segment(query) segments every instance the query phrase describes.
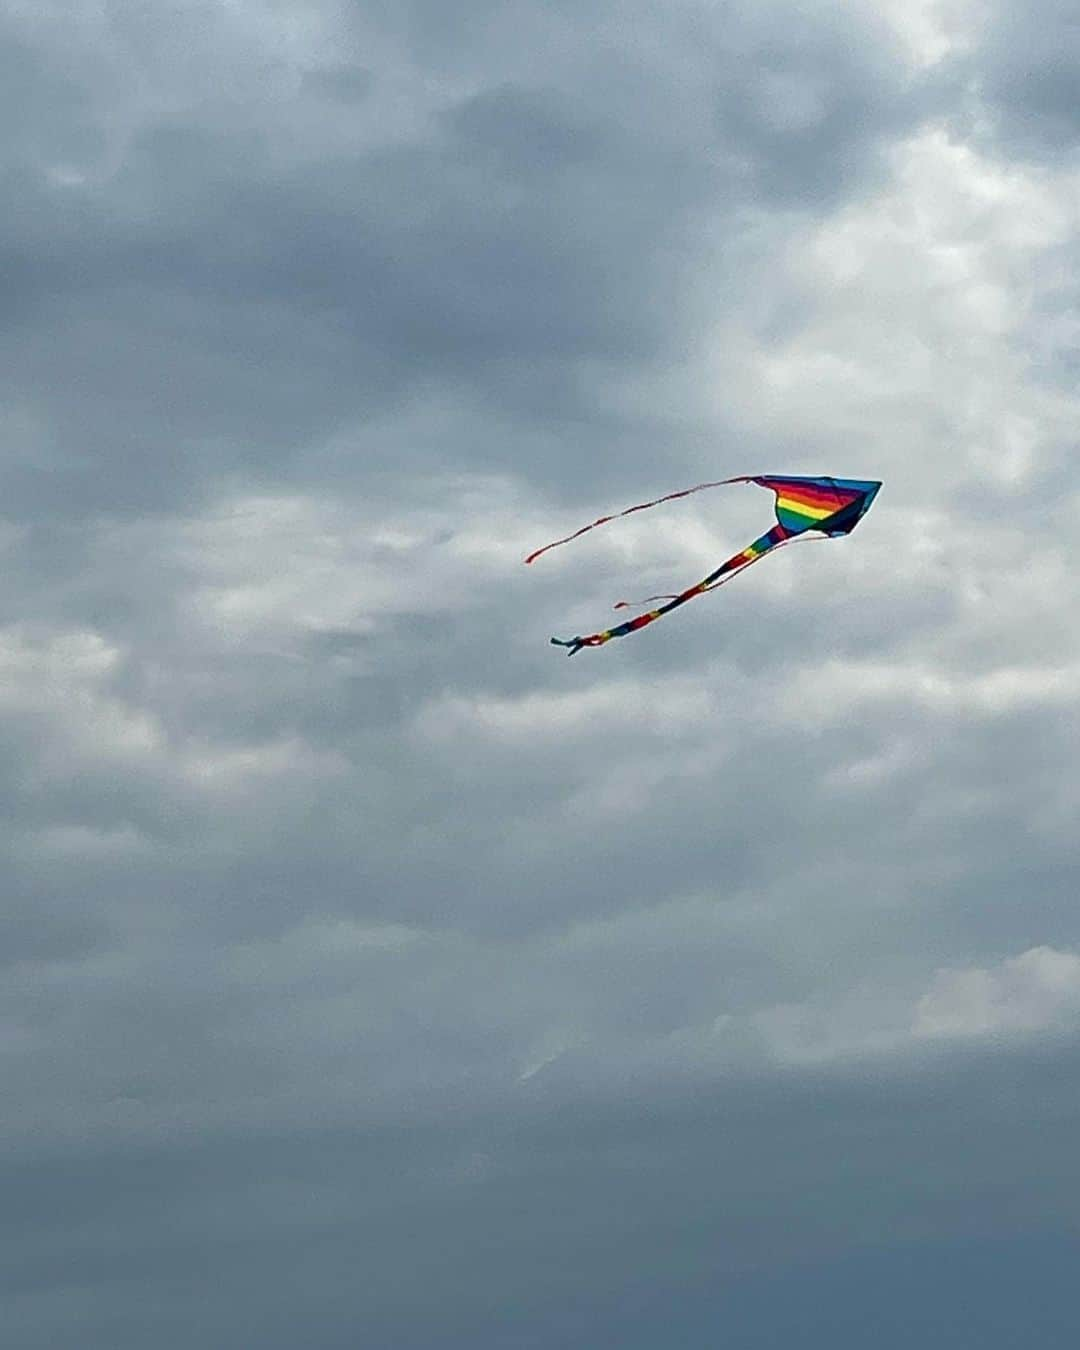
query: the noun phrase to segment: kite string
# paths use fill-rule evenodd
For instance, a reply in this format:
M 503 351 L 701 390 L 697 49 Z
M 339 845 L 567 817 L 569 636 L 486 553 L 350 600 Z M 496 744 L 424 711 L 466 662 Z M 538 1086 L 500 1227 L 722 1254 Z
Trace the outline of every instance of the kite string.
M 549 550 L 572 541 L 589 531 L 612 521 L 666 502 L 688 496 L 700 491 L 729 484 L 753 481 L 747 475 L 700 484 L 690 488 L 667 494 L 659 498 L 636 505 L 614 514 L 603 516 L 565 537 L 552 542 L 533 552 L 524 559 L 525 563 L 530 564 Z

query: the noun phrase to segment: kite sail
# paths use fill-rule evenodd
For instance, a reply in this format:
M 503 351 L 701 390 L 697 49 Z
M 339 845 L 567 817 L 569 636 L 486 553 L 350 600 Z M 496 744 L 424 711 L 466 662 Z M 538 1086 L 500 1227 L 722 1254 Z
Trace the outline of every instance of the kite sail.
M 570 639 L 551 638 L 552 644 L 569 648 L 569 656 L 586 647 L 600 646 L 612 639 L 632 634 L 697 596 L 723 584 L 774 549 L 815 534 L 819 537 L 835 538 L 849 534 L 869 508 L 881 486 L 881 482 L 828 477 L 763 475 L 738 477 L 701 484 L 601 518 L 527 556 L 525 563 L 532 563 L 544 553 L 612 520 L 703 490 L 735 483 L 754 483 L 775 493 L 777 524 L 750 545 L 732 556 L 697 584 L 678 594 L 650 597 L 641 603 L 663 600 L 668 602 L 607 630 Z M 615 607 L 626 607 L 625 601 Z

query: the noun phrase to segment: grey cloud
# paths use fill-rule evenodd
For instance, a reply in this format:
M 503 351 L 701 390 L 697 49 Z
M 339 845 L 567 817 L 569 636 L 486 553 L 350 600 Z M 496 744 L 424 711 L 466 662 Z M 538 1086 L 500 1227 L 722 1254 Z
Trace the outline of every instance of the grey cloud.
M 1073 7 L 1064 0 L 1041 0 L 1020 10 L 1007 5 L 990 6 L 974 55 L 963 68 L 979 102 L 992 117 L 995 139 L 1005 153 L 1042 159 L 1074 156 L 1080 131 L 1074 92 L 1080 68 L 1080 36 Z
M 1076 1059 L 1076 706 L 1080 653 L 1067 625 L 1077 500 L 1069 475 L 1073 203 L 1045 91 L 1012 82 L 1004 18 L 964 34 L 968 54 L 918 66 L 904 9 L 675 5 L 248 4 L 7 7 L 3 217 L 0 637 L 0 1058 L 4 1072 L 4 1327 L 13 1346 L 402 1346 L 808 1344 L 1014 1345 L 1021 1326 L 1052 1344 L 1074 1338 Z M 883 496 L 853 538 L 781 556 L 636 638 L 566 661 L 546 641 L 601 624 L 616 599 L 687 584 L 766 527 L 772 504 L 757 488 L 705 496 L 611 527 L 526 569 L 523 554 L 605 511 L 693 481 L 761 469 L 883 476 Z M 992 143 L 972 116 L 971 73 L 1001 117 Z
M 918 1316 L 931 1344 L 945 1346 L 971 1331 L 990 1345 L 1007 1345 L 1020 1313 L 1008 1297 L 987 1318 L 979 1276 L 989 1270 L 1022 1270 L 1025 1287 L 1046 1292 L 1045 1325 L 1067 1331 L 1074 1327 L 1062 1278 L 1074 1246 L 1066 1228 L 1073 1195 L 1032 1156 L 1015 1156 L 1015 1131 L 1033 1087 L 1052 1113 L 1072 1111 L 1072 1051 L 1020 1068 L 978 1058 L 926 1076 L 868 1083 L 849 1078 L 789 1081 L 785 1087 L 736 1079 L 722 1096 L 676 1096 L 646 1111 L 631 1096 L 609 1107 L 505 1114 L 497 1121 L 418 1124 L 406 1134 L 374 1128 L 306 1135 L 271 1135 L 103 1154 L 78 1164 L 43 1155 L 5 1185 L 24 1232 L 19 1258 L 6 1269 L 10 1303 L 26 1346 L 47 1345 L 58 1312 L 79 1315 L 88 1333 L 112 1335 L 124 1346 L 175 1318 L 222 1346 L 230 1337 L 259 1335 L 267 1345 L 290 1344 L 301 1331 L 314 1346 L 337 1346 L 367 1335 L 418 1346 L 515 1339 L 527 1344 L 588 1344 L 597 1331 L 616 1326 L 645 1345 L 666 1316 L 669 1336 L 692 1343 L 735 1329 L 751 1344 L 779 1345 L 791 1331 L 788 1315 L 771 1304 L 791 1298 L 804 1337 L 853 1343 L 868 1319 L 892 1345 Z M 913 1299 L 916 1310 L 887 1314 L 871 1300 L 853 1317 L 846 1280 L 860 1270 L 878 1299 Z M 63 1254 L 66 1287 L 47 1303 L 41 1292 L 55 1253 Z M 765 1198 L 785 1212 L 782 1232 L 761 1221 Z M 43 1191 L 63 1197 L 62 1209 L 44 1215 L 37 1201 Z M 1068 1146 L 1068 1127 L 1049 1127 L 1046 1146 Z M 1021 1182 L 1037 1212 L 1015 1207 Z M 884 1220 L 890 1240 L 864 1243 Z M 944 1260 L 951 1278 L 933 1276 Z M 859 1255 L 842 1255 L 854 1238 Z
M 18 182 L 6 240 L 16 287 L 5 360 L 8 390 L 65 450 L 45 478 L 29 469 L 9 473 L 9 493 L 37 500 L 53 483 L 68 505 L 137 510 L 191 497 L 218 472 L 264 473 L 275 459 L 285 470 L 302 448 L 447 385 L 469 391 L 480 407 L 531 427 L 561 404 L 571 425 L 587 416 L 578 363 L 588 360 L 633 368 L 694 341 L 685 304 L 704 227 L 777 192 L 787 175 L 806 209 L 821 209 L 897 121 L 905 79 L 873 34 L 824 29 L 805 52 L 798 36 L 772 40 L 761 19 L 740 18 L 751 30 L 747 51 L 724 49 L 731 30 L 709 23 L 688 84 L 681 70 L 655 66 L 635 44 L 599 46 L 596 81 L 582 87 L 563 69 L 559 34 L 540 34 L 539 59 L 551 52 L 553 83 L 525 82 L 515 60 L 494 60 L 479 93 L 445 97 L 437 115 L 403 144 L 347 148 L 380 128 L 381 107 L 366 101 L 321 118 L 342 118 L 327 155 L 302 140 L 291 164 L 281 162 L 284 134 L 225 108 L 215 124 L 199 109 L 161 114 L 133 126 L 118 173 L 101 181 L 47 184 L 32 175 Z M 741 119 L 736 79 L 774 65 L 797 83 L 807 60 L 824 102 L 792 130 Z M 266 108 L 309 128 L 328 77 L 320 64 L 296 87 L 283 87 Z M 109 116 L 105 87 L 83 92 L 69 69 L 66 85 L 90 107 L 49 109 L 54 125 L 100 126 Z M 128 35 L 138 58 L 162 60 L 171 48 L 167 23 Z M 116 20 L 125 35 L 136 19 L 123 9 Z M 207 57 L 227 70 L 231 47 Z M 793 97 L 777 89 L 775 107 Z
M 323 97 L 346 104 L 361 103 L 371 92 L 374 78 L 372 72 L 363 66 L 348 64 L 332 64 L 304 72 L 304 87 Z
M 757 191 L 768 201 L 790 207 L 814 208 L 821 201 L 845 195 L 871 171 L 879 149 L 926 110 L 916 82 L 898 69 L 897 54 L 872 25 L 840 24 L 810 14 L 775 32 L 765 21 L 756 40 L 745 44 L 741 61 L 732 61 L 719 80 L 718 117 L 724 148 L 745 159 Z

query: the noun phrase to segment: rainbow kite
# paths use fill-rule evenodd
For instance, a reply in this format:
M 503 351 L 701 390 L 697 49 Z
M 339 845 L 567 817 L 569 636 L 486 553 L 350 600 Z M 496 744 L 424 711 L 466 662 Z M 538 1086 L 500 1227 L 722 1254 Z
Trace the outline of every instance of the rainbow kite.
M 602 518 L 530 554 L 524 561 L 530 564 L 544 553 L 610 521 L 706 489 L 735 483 L 750 482 L 775 492 L 777 524 L 750 545 L 731 557 L 696 585 L 678 594 L 647 597 L 643 604 L 663 599 L 667 602 L 613 628 L 566 640 L 551 638 L 552 644 L 567 647 L 571 656 L 584 647 L 600 646 L 612 639 L 633 633 L 697 596 L 723 584 L 774 549 L 812 534 L 833 538 L 849 534 L 869 508 L 881 486 L 880 482 L 827 477 L 769 476 L 743 476 L 698 485 Z M 620 602 L 615 608 L 627 608 L 627 602 Z

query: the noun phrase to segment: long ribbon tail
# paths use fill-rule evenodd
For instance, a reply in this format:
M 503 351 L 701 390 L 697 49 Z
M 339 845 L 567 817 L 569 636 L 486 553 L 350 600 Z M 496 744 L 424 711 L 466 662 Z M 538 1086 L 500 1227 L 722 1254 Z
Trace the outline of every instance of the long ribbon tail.
M 707 585 L 702 584 L 702 591 L 710 591 L 728 582 L 765 554 L 761 553 L 738 566 L 724 572 L 719 579 Z M 766 551 L 775 551 L 794 543 L 817 542 L 827 542 L 827 536 L 801 533 L 781 540 Z M 642 598 L 636 601 L 620 601 L 613 604 L 613 609 L 634 608 L 659 600 L 675 600 L 680 597 L 672 592 Z
M 797 544 L 817 542 L 829 542 L 828 536 L 800 532 L 781 539 L 776 543 L 739 566 L 726 572 L 715 581 L 703 587 L 703 593 L 715 589 L 729 581 L 764 556 L 766 552 L 774 552 L 793 544 Z
M 704 483 L 682 490 L 665 495 L 657 499 L 636 505 L 611 515 L 603 516 L 563 538 L 552 542 L 531 553 L 524 560 L 526 564 L 530 564 L 549 550 L 570 542 L 599 526 L 672 500 L 682 498 L 707 489 L 735 483 L 753 481 L 749 476 L 739 476 L 733 478 Z
M 600 646 L 614 638 L 622 637 L 639 630 L 692 599 L 714 589 L 730 580 L 774 549 L 804 537 L 800 534 L 794 536 L 782 525 L 778 524 L 746 548 L 729 558 L 699 583 L 676 595 L 658 609 L 645 612 L 611 629 L 566 640 L 551 638 L 553 644 L 570 648 L 569 655 L 574 655 L 584 647 Z

